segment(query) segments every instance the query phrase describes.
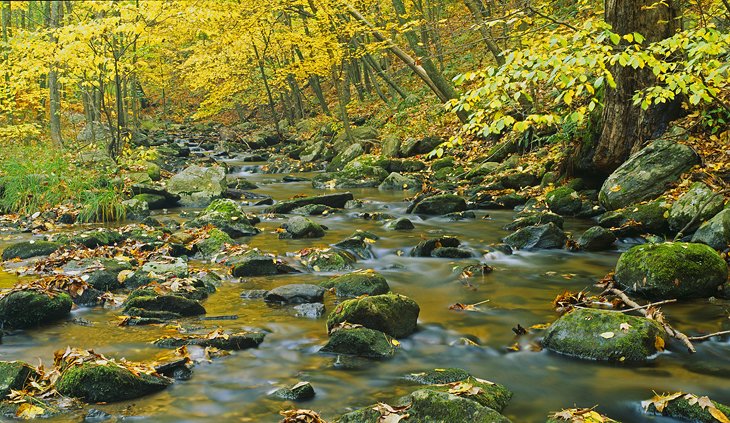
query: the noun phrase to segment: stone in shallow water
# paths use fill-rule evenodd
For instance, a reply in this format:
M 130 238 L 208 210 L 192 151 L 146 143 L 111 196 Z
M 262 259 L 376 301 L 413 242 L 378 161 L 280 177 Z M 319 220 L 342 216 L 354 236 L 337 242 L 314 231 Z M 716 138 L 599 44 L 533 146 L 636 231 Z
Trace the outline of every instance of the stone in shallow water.
M 325 231 L 323 227 L 310 219 L 300 216 L 294 216 L 288 220 L 285 226 L 286 231 L 279 234 L 279 239 L 294 238 L 292 239 L 309 238 L 319 238 L 325 236 Z
M 578 240 L 577 243 L 579 248 L 586 251 L 602 251 L 612 248 L 616 240 L 616 236 L 611 231 L 600 226 L 594 226 L 585 231 Z
M 36 375 L 36 371 L 31 366 L 26 363 L 18 361 L 14 361 L 10 362 L 6 361 L 0 361 L 0 398 L 4 398 L 11 393 L 11 390 L 16 390 L 21 391 L 29 380 L 32 377 Z
M 443 258 L 447 258 L 460 259 L 469 258 L 473 257 L 473 253 L 469 250 L 461 248 L 451 247 L 441 247 L 433 250 L 431 254 L 432 257 Z
M 463 198 L 456 195 L 448 194 L 430 196 L 417 203 L 413 208 L 412 212 L 413 214 L 434 215 L 444 215 L 455 212 L 465 211 L 467 207 L 466 202 Z
M 268 302 L 294 304 L 322 302 L 324 294 L 326 290 L 318 285 L 308 284 L 290 284 L 278 287 L 268 291 L 264 297 L 264 300 Z
M 503 241 L 512 248 L 520 250 L 547 249 L 556 249 L 563 248 L 567 239 L 565 233 L 553 223 L 542 225 L 525 227 L 510 235 L 504 238 Z
M 433 251 L 437 248 L 449 247 L 452 248 L 458 247 L 461 243 L 458 239 L 451 237 L 444 237 L 440 238 L 422 241 L 411 250 L 410 255 L 413 257 L 430 257 Z
M 197 301 L 176 295 L 170 295 L 148 296 L 143 295 L 128 299 L 123 310 L 128 311 L 131 309 L 141 309 L 154 312 L 166 312 L 175 313 L 184 316 L 193 316 L 207 313 L 205 308 Z
M 394 355 L 396 348 L 393 338 L 380 331 L 361 327 L 349 329 L 347 328 L 338 329 L 332 333 L 328 342 L 319 352 L 328 353 L 350 355 L 368 358 L 382 359 L 390 357 Z
M 391 293 L 387 294 L 353 299 L 342 302 L 330 315 L 327 322 L 328 331 L 341 323 L 359 324 L 371 329 L 379 330 L 395 338 L 405 337 L 413 333 L 416 329 L 420 309 L 417 303 L 406 296 Z
M 298 401 L 303 401 L 308 400 L 314 398 L 315 394 L 315 390 L 309 382 L 300 382 L 289 388 L 282 388 L 275 391 L 270 395 L 274 397 L 285 400 Z
M 51 323 L 55 321 L 60 320 L 68 316 L 73 305 L 73 302 L 70 296 L 64 293 L 58 293 L 53 295 L 35 290 L 29 289 L 27 290 L 15 291 L 5 295 L 0 299 L 0 322 L 4 322 L 9 327 L 19 329 L 28 328 Z
M 313 319 L 319 318 L 323 316 L 325 311 L 325 306 L 321 303 L 305 303 L 294 306 L 295 316 Z
M 40 256 L 45 256 L 54 252 L 60 248 L 61 244 L 55 242 L 51 242 L 39 240 L 29 241 L 21 242 L 8 246 L 2 253 L 2 260 L 8 260 L 17 258 L 21 259 L 25 259 Z
M 339 297 L 357 297 L 363 295 L 371 296 L 385 294 L 389 292 L 390 288 L 385 278 L 379 273 L 372 271 L 358 271 L 342 275 L 320 284 L 323 288 L 330 289 L 334 288 L 335 294 Z
M 402 217 L 404 218 L 399 218 L 395 220 L 387 221 L 384 227 L 389 230 L 410 230 L 415 228 L 414 224 L 408 218 Z
M 241 350 L 258 347 L 264 340 L 266 334 L 259 332 L 241 332 L 243 333 L 225 334 L 216 334 L 216 336 L 210 337 L 202 335 L 194 335 L 182 337 L 164 337 L 155 341 L 154 344 L 160 347 L 175 348 L 185 345 L 195 345 L 203 347 L 212 347 L 227 350 Z
M 167 378 L 140 373 L 136 374 L 125 368 L 112 363 L 102 365 L 91 363 L 88 363 L 72 367 L 62 373 L 56 385 L 58 392 L 65 396 L 76 397 L 90 403 L 103 402 L 117 402 L 136 398 L 163 390 L 171 384 L 171 380 Z

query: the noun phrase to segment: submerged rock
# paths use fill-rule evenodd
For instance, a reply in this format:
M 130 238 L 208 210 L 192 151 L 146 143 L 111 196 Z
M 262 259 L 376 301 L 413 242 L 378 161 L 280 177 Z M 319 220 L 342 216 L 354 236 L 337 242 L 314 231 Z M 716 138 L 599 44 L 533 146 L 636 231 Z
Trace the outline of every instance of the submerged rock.
M 2 260 L 21 259 L 26 259 L 39 256 L 46 256 L 56 251 L 61 247 L 60 243 L 38 240 L 28 241 L 16 243 L 9 246 L 2 251 Z
M 34 368 L 25 362 L 17 361 L 0 361 L 0 399 L 4 399 L 10 394 L 12 390 L 22 391 L 23 389 L 29 381 L 29 379 L 37 374 Z
M 599 193 L 600 204 L 607 210 L 615 210 L 648 199 L 654 198 L 661 194 L 667 187 L 693 166 L 700 163 L 698 155 L 689 147 L 670 140 L 656 140 L 637 153 L 633 155 L 606 179 Z
M 0 321 L 10 327 L 18 329 L 23 329 L 51 323 L 55 321 L 63 319 L 68 316 L 73 305 L 73 301 L 69 295 L 64 293 L 56 293 L 52 294 L 31 289 L 15 291 L 5 295 L 0 299 Z
M 420 308 L 416 302 L 406 296 L 391 293 L 348 300 L 341 303 L 329 316 L 327 322 L 328 332 L 341 323 L 359 324 L 367 328 L 378 330 L 396 338 L 400 338 L 408 336 L 416 330 L 418 316 L 420 312 Z
M 270 395 L 283 400 L 300 401 L 311 400 L 315 395 L 315 390 L 309 382 L 300 382 L 291 387 L 282 388 L 275 391 Z
M 290 284 L 277 287 L 267 292 L 264 297 L 265 301 L 270 302 L 290 304 L 311 303 L 322 303 L 325 289 L 317 285 L 307 284 Z
M 365 260 L 375 258 L 371 248 L 371 243 L 374 243 L 380 237 L 370 232 L 358 230 L 347 238 L 332 245 L 337 248 L 351 253 L 358 258 Z
M 79 398 L 89 403 L 104 402 L 115 402 L 129 400 L 160 391 L 164 389 L 171 384 L 171 380 L 165 377 L 150 375 L 143 373 L 136 374 L 126 368 L 112 363 L 104 364 L 85 363 L 79 366 L 75 366 L 65 370 L 61 375 L 56 385 L 58 392 L 66 396 Z
M 563 248 L 567 239 L 565 233 L 553 223 L 543 224 L 545 225 L 532 226 L 523 228 L 512 234 L 504 238 L 503 241 L 512 248 L 520 250 L 543 249 L 556 249 Z
M 325 311 L 325 306 L 321 303 L 305 303 L 294 306 L 295 314 L 298 317 L 302 317 L 312 319 L 317 319 L 323 316 Z
M 724 205 L 724 197 L 721 195 L 716 195 L 708 186 L 701 182 L 696 182 L 690 186 L 689 190 L 678 199 L 672 206 L 669 215 L 668 223 L 671 230 L 675 232 L 679 232 L 695 218 L 694 224 L 689 227 L 685 232 L 685 234 L 693 232 L 700 224 L 714 216 L 722 210 Z
M 668 242 L 659 244 L 646 244 L 633 247 L 621 255 L 616 266 L 615 279 L 623 288 L 651 299 L 680 299 L 709 297 L 717 294 L 720 287 L 728 280 L 728 266 L 719 254 L 709 246 L 703 244 Z
M 467 208 L 466 202 L 463 198 L 456 195 L 448 194 L 443 194 L 441 195 L 436 195 L 425 198 L 417 203 L 412 210 L 412 214 L 433 215 L 444 215 L 449 213 L 465 211 Z
M 579 249 L 587 251 L 602 251 L 612 248 L 616 240 L 616 236 L 611 231 L 600 226 L 594 226 L 585 231 L 578 240 L 577 243 Z
M 667 336 L 664 330 L 656 321 L 615 311 L 591 309 L 576 309 L 560 318 L 549 327 L 541 344 L 548 349 L 562 354 L 585 359 L 608 361 L 645 361 L 649 357 L 658 352 L 657 345 L 663 346 L 667 341 Z
M 328 342 L 319 352 L 337 354 L 350 355 L 369 358 L 380 359 L 388 358 L 394 355 L 396 348 L 394 339 L 381 331 L 360 327 L 350 329 L 346 328 L 338 329 L 332 333 Z
M 379 273 L 372 271 L 359 271 L 339 276 L 328 281 L 321 283 L 320 286 L 327 289 L 334 289 L 335 293 L 338 297 L 357 297 L 363 295 L 373 296 L 385 294 L 389 292 L 390 288 L 385 278 Z
M 725 250 L 730 244 L 730 208 L 722 211 L 713 217 L 713 218 L 701 225 L 692 238 L 692 243 L 703 243 L 717 250 Z

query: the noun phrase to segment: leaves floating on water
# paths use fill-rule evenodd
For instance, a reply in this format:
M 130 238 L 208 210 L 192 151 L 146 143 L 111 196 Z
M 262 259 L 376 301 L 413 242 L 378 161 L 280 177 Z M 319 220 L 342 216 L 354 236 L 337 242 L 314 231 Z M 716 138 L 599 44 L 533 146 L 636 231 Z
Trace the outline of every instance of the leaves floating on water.
M 617 423 L 616 421 L 600 414 L 593 409 L 583 408 L 574 408 L 570 409 L 565 409 L 559 412 L 554 413 L 549 416 L 551 419 L 573 423 Z
M 319 416 L 314 410 L 300 409 L 296 410 L 291 410 L 281 411 L 280 414 L 285 417 L 280 423 L 328 423 Z
M 486 300 L 472 304 L 467 304 L 457 303 L 450 306 L 449 305 L 449 310 L 462 311 L 481 311 L 478 307 L 478 306 L 486 303 L 490 301 L 491 300 Z

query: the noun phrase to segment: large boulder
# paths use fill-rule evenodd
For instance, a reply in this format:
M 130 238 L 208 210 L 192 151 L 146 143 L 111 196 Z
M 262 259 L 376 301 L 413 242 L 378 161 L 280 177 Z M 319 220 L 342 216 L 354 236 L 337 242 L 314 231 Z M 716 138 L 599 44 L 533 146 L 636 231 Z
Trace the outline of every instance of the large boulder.
M 150 375 L 140 372 L 135 372 L 114 363 L 101 364 L 91 363 L 86 363 L 79 366 L 74 366 L 65 370 L 57 381 L 56 388 L 62 395 L 79 398 L 89 403 L 104 402 L 115 402 L 129 400 L 160 391 L 164 389 L 171 384 L 171 380 L 162 376 Z
M 433 239 L 422 241 L 413 248 L 409 254 L 413 257 L 431 257 L 433 251 L 439 248 L 455 248 L 460 246 L 461 242 L 457 238 L 451 237 L 442 237 Z
M 444 215 L 450 213 L 465 211 L 467 207 L 466 201 L 460 196 L 449 194 L 441 194 L 428 197 L 420 201 L 413 207 L 412 212 L 414 214 L 431 215 Z
M 225 249 L 225 245 L 234 245 L 237 243 L 225 232 L 217 228 L 213 228 L 206 233 L 206 237 L 197 242 L 198 251 L 205 257 L 211 257 Z
M 0 298 L 0 322 L 3 322 L 6 326 L 18 329 L 28 328 L 50 323 L 64 318 L 68 316 L 73 305 L 73 302 L 70 296 L 64 293 L 56 293 L 52 294 L 31 289 L 14 291 Z
M 597 223 L 602 227 L 611 229 L 618 236 L 635 236 L 644 233 L 660 235 L 666 234 L 669 228 L 668 223 L 668 218 L 670 205 L 664 198 L 660 198 L 645 204 L 631 205 L 622 209 L 607 212 L 600 216 Z
M 260 231 L 252 225 L 251 221 L 244 216 L 238 217 L 229 217 L 224 213 L 216 211 L 210 211 L 202 214 L 196 218 L 185 223 L 185 228 L 202 228 L 210 225 L 217 228 L 226 233 L 233 238 L 237 238 L 245 236 L 252 236 L 258 234 Z
M 297 208 L 309 205 L 323 205 L 335 208 L 344 208 L 346 203 L 354 198 L 352 194 L 348 192 L 344 193 L 340 193 L 309 197 L 299 198 L 280 202 L 272 206 L 265 210 L 266 213 L 288 213 Z
M 320 286 L 327 289 L 334 289 L 335 295 L 339 297 L 358 297 L 364 295 L 372 296 L 385 294 L 389 292 L 390 288 L 385 278 L 380 273 L 369 270 L 367 271 L 358 271 L 339 276 L 330 280 L 320 283 Z
M 358 327 L 354 328 L 344 328 L 336 330 L 332 333 L 328 342 L 319 352 L 326 353 L 349 355 L 378 359 L 388 358 L 394 355 L 396 348 L 396 342 L 389 336 L 383 332 L 363 327 Z
M 141 295 L 127 300 L 124 307 L 126 313 L 138 315 L 137 310 L 145 310 L 151 312 L 173 313 L 182 316 L 192 316 L 205 314 L 206 310 L 198 301 L 177 295 L 159 295 L 155 296 Z
M 531 226 L 523 228 L 512 234 L 504 238 L 503 242 L 514 249 L 522 250 L 543 249 L 556 249 L 563 248 L 567 239 L 565 233 L 557 226 L 553 223 L 549 223 L 543 225 Z
M 194 165 L 188 167 L 181 172 L 175 175 L 168 181 L 167 188 L 170 193 L 180 195 L 180 203 L 186 206 L 195 207 L 204 207 L 210 204 L 214 199 L 221 198 L 227 189 L 225 169 L 219 166 L 213 167 L 203 167 Z
M 22 391 L 25 386 L 29 381 L 29 379 L 38 373 L 31 366 L 26 363 L 18 361 L 14 361 L 10 362 L 6 361 L 0 361 L 0 399 L 4 399 L 10 394 L 12 390 Z
M 691 148 L 670 140 L 657 140 L 632 156 L 606 179 L 599 193 L 599 200 L 601 205 L 608 210 L 615 210 L 648 199 L 655 198 L 667 189 L 670 184 L 678 180 L 681 175 L 695 165 L 700 163 L 699 157 Z
M 360 143 L 354 143 L 345 149 L 345 150 L 334 157 L 327 167 L 326 170 L 330 172 L 342 170 L 344 166 L 357 158 L 365 153 L 364 149 Z
M 623 288 L 651 299 L 673 299 L 700 298 L 716 295 L 720 286 L 727 282 L 728 274 L 727 264 L 717 252 L 707 245 L 691 243 L 669 242 L 658 244 L 646 244 L 633 247 L 621 255 L 616 266 L 615 279 Z
M 658 352 L 657 347 L 661 348 L 667 340 L 667 336 L 664 330 L 656 321 L 615 311 L 591 309 L 576 309 L 560 318 L 549 327 L 541 344 L 548 349 L 562 354 L 591 360 L 641 362 Z
M 694 219 L 693 223 L 684 233 L 691 233 L 700 226 L 700 224 L 713 217 L 723 209 L 724 203 L 724 197 L 721 195 L 717 195 L 705 184 L 701 182 L 696 182 L 690 186 L 689 190 L 678 199 L 672 206 L 670 211 L 668 220 L 670 229 L 675 232 L 679 232 Z
M 421 185 L 416 177 L 406 176 L 396 172 L 392 172 L 383 181 L 378 187 L 379 190 L 393 190 L 397 191 L 410 190 L 414 190 L 419 189 Z
M 264 340 L 266 334 L 259 332 L 239 332 L 241 333 L 223 334 L 218 333 L 214 336 L 204 335 L 190 335 L 179 337 L 163 337 L 153 341 L 156 346 L 167 348 L 177 348 L 186 345 L 194 345 L 202 347 L 210 347 L 225 350 L 243 350 L 258 347 Z
M 231 272 L 234 277 L 243 277 L 258 276 L 275 275 L 279 273 L 279 270 L 275 258 L 270 256 L 255 254 L 251 254 L 237 260 L 232 267 Z
M 3 250 L 2 255 L 2 260 L 21 259 L 25 259 L 40 256 L 44 256 L 49 255 L 57 250 L 61 247 L 60 243 L 38 240 L 31 240 L 12 244 Z
M 329 316 L 327 322 L 328 332 L 342 323 L 358 324 L 368 328 L 378 330 L 396 338 L 406 337 L 416 330 L 418 316 L 420 312 L 420 308 L 416 302 L 406 296 L 391 293 L 387 294 L 352 299 L 342 302 Z
M 602 251 L 612 248 L 617 238 L 611 231 L 600 226 L 594 226 L 585 231 L 577 241 L 578 248 L 587 251 Z
M 730 208 L 722 211 L 716 215 L 711 219 L 700 226 L 693 236 L 692 241 L 694 243 L 703 243 L 717 250 L 725 250 L 730 244 Z

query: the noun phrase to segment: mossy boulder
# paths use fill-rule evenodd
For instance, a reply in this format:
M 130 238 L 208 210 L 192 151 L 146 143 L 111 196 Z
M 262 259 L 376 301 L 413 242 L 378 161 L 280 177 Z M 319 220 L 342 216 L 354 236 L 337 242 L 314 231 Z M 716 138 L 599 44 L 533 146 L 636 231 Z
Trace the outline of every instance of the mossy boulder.
M 123 284 L 119 282 L 118 277 L 119 272 L 115 272 L 106 270 L 98 270 L 91 273 L 86 281 L 92 288 L 102 291 L 113 291 L 122 288 Z
M 379 190 L 393 190 L 397 191 L 408 190 L 414 190 L 419 189 L 421 185 L 419 181 L 416 177 L 406 176 L 396 172 L 391 172 L 383 181 L 378 187 Z
M 152 296 L 142 295 L 127 300 L 124 307 L 125 312 L 135 308 L 155 312 L 168 312 L 177 314 L 183 316 L 192 316 L 205 314 L 206 310 L 198 301 L 180 296 L 176 295 L 164 295 Z
M 38 240 L 28 241 L 16 243 L 9 246 L 2 251 L 2 260 L 21 259 L 25 259 L 40 256 L 45 256 L 49 255 L 57 250 L 61 247 L 60 243 Z
M 339 249 L 344 250 L 363 260 L 375 258 L 371 248 L 371 243 L 373 243 L 380 237 L 370 232 L 358 230 L 357 231 L 345 239 L 332 245 Z
M 668 220 L 670 205 L 664 198 L 660 198 L 651 202 L 644 204 L 631 205 L 625 208 L 605 213 L 599 217 L 598 224 L 605 228 L 609 228 L 618 236 L 635 236 L 642 233 L 647 233 L 659 235 L 666 234 L 669 229 Z
M 237 238 L 245 236 L 252 236 L 258 234 L 260 231 L 252 225 L 252 222 L 244 216 L 240 217 L 236 216 L 229 217 L 226 213 L 217 211 L 212 211 L 203 214 L 185 224 L 185 228 L 202 228 L 208 226 L 216 227 L 226 233 L 233 238 Z
M 310 219 L 300 216 L 294 216 L 289 219 L 285 226 L 286 231 L 279 234 L 280 239 L 320 238 L 325 235 L 325 231 L 323 227 Z
M 357 328 L 344 328 L 334 331 L 331 335 L 327 343 L 320 351 L 322 353 L 327 353 L 358 356 L 367 358 L 382 359 L 392 357 L 396 351 L 395 342 L 390 336 L 380 331 L 358 326 Z
M 304 401 L 312 399 L 315 395 L 315 391 L 312 385 L 308 382 L 300 382 L 291 387 L 281 388 L 271 393 L 271 396 L 277 398 L 284 400 L 297 401 Z
M 248 254 L 241 258 L 235 261 L 232 267 L 231 272 L 234 277 L 260 276 L 273 275 L 279 273 L 276 261 L 274 257 L 252 252 L 252 254 Z
M 405 380 L 416 383 L 426 385 L 447 384 L 464 380 L 470 377 L 470 374 L 464 370 L 459 368 L 442 368 L 438 369 L 432 369 L 417 373 L 408 374 L 404 376 Z
M 326 170 L 330 172 L 342 170 L 345 165 L 354 160 L 365 153 L 364 149 L 360 143 L 355 143 L 345 148 L 341 153 L 337 154 L 327 166 Z
M 158 339 L 153 342 L 157 347 L 172 348 L 177 348 L 186 345 L 195 345 L 203 347 L 210 347 L 225 350 L 243 350 L 253 348 L 257 348 L 264 340 L 266 334 L 259 332 L 243 332 L 239 333 L 227 334 L 213 337 L 203 336 L 169 337 L 165 337 Z
M 315 303 L 321 303 L 323 300 L 325 289 L 321 286 L 310 284 L 289 284 L 287 285 L 280 286 L 268 291 L 264 296 L 264 300 L 268 302 L 288 304 Z
M 420 308 L 416 302 L 406 296 L 390 293 L 386 294 L 352 299 L 342 302 L 329 316 L 327 322 L 328 332 L 341 323 L 359 324 L 365 327 L 381 331 L 395 338 L 400 338 L 408 336 L 416 330 L 418 316 L 420 312 Z
M 0 300 L 0 321 L 11 328 L 21 329 L 39 326 L 63 319 L 68 316 L 73 305 L 71 297 L 64 293 L 52 294 L 30 289 L 15 291 L 5 295 Z
M 668 221 L 670 229 L 674 232 L 679 232 L 695 218 L 694 222 L 684 233 L 691 233 L 700 226 L 700 224 L 714 216 L 722 210 L 724 205 L 724 197 L 721 195 L 717 195 L 705 184 L 701 182 L 696 182 L 690 186 L 689 190 L 681 196 L 672 206 L 669 215 Z
M 579 249 L 587 251 L 603 251 L 612 248 L 617 238 L 614 233 L 607 229 L 600 226 L 594 226 L 585 231 L 578 240 L 577 243 Z
M 175 175 L 168 181 L 167 186 L 168 192 L 181 196 L 180 203 L 191 207 L 204 207 L 210 204 L 214 200 L 222 197 L 227 188 L 225 169 L 219 166 L 211 167 L 205 167 L 192 165 Z
M 672 183 L 678 180 L 681 175 L 695 165 L 700 163 L 699 157 L 691 148 L 668 139 L 654 141 L 646 147 L 633 155 L 609 176 L 603 184 L 599 193 L 599 202 L 606 210 L 614 210 L 649 199 L 657 197 Z
M 62 395 L 79 398 L 89 403 L 125 401 L 161 391 L 171 384 L 171 380 L 161 376 L 150 375 L 142 373 L 136 374 L 124 367 L 111 363 L 102 365 L 93 363 L 88 363 L 72 367 L 64 371 L 57 382 L 56 388 Z
M 548 224 L 525 227 L 504 238 L 503 242 L 514 249 L 522 250 L 545 249 L 556 249 L 563 248 L 567 239 L 565 233 L 557 226 L 553 222 Z
M 557 214 L 571 216 L 577 214 L 581 209 L 582 205 L 582 201 L 578 192 L 571 188 L 566 186 L 555 189 L 548 193 L 546 197 L 547 204 L 551 211 Z
M 201 213 L 201 215 L 212 213 L 220 213 L 224 217 L 228 219 L 239 218 L 245 218 L 246 216 L 241 204 L 231 199 L 217 199 L 210 203 Z
M 125 210 L 125 216 L 127 220 L 135 221 L 139 221 L 143 220 L 150 215 L 150 211 L 149 204 L 145 201 L 138 199 L 133 198 L 128 200 L 123 201 L 122 204 Z
M 466 201 L 462 197 L 451 194 L 442 194 L 428 197 L 420 201 L 413 207 L 412 212 L 414 214 L 431 215 L 444 215 L 450 213 L 464 211 L 467 209 Z
M 707 222 L 703 223 L 695 233 L 692 238 L 692 243 L 703 243 L 717 250 L 725 250 L 730 244 L 730 207 L 720 212 Z
M 328 206 L 334 208 L 344 208 L 346 203 L 354 198 L 352 194 L 348 192 L 344 193 L 339 193 L 317 196 L 299 198 L 280 202 L 266 209 L 265 212 L 277 214 L 284 213 L 288 213 L 295 209 L 303 206 L 316 204 Z
M 71 237 L 67 240 L 69 243 L 82 245 L 88 248 L 96 248 L 102 246 L 114 245 L 124 240 L 124 236 L 121 232 L 111 229 L 102 228 L 94 230 L 87 231 Z
M 433 250 L 431 254 L 432 257 L 441 258 L 460 259 L 464 259 L 473 257 L 473 253 L 467 249 L 455 247 L 440 247 Z
M 12 390 L 22 391 L 25 386 L 29 381 L 29 379 L 37 374 L 34 368 L 25 362 L 17 361 L 7 362 L 9 361 L 0 361 L 0 399 L 4 399 L 10 394 Z
M 662 411 L 658 412 L 653 404 L 648 404 L 647 408 L 647 412 L 670 417 L 674 419 L 696 423 L 715 423 L 719 421 L 710 412 L 709 407 L 699 403 L 695 395 L 691 404 L 688 395 L 683 395 L 668 402 Z M 710 400 L 713 406 L 727 417 L 730 417 L 730 406 L 729 406 Z
M 473 400 L 484 406 L 500 412 L 507 406 L 513 394 L 509 389 L 502 385 L 470 376 L 468 378 L 458 381 L 463 389 L 470 387 L 477 388 L 478 392 L 473 395 L 469 395 L 469 399 Z M 427 388 L 443 392 L 448 392 L 453 389 L 458 389 L 460 385 L 446 384 L 437 384 Z
M 356 258 L 351 254 L 347 252 L 329 248 L 325 249 L 317 249 L 308 251 L 306 255 L 302 257 L 302 263 L 306 265 L 308 269 L 317 272 L 337 272 L 347 270 L 352 268 Z
M 231 245 L 237 244 L 227 233 L 217 228 L 214 228 L 207 232 L 207 237 L 198 242 L 197 245 L 198 249 L 203 256 L 210 257 L 220 252 L 225 249 L 226 244 Z
M 549 212 L 532 212 L 530 213 L 520 214 L 514 221 L 504 226 L 504 229 L 510 231 L 515 231 L 530 226 L 542 225 L 544 224 L 551 223 L 555 224 L 558 228 L 563 228 L 564 218 L 557 214 Z
M 363 295 L 373 296 L 385 294 L 389 292 L 390 288 L 385 278 L 379 273 L 372 271 L 359 271 L 342 275 L 320 284 L 323 288 L 330 289 L 334 289 L 335 293 L 338 297 L 357 297 Z
M 131 199 L 144 202 L 148 204 L 148 210 L 158 210 L 175 207 L 178 205 L 178 199 L 175 198 L 178 196 L 170 197 L 158 194 L 146 193 L 136 195 Z
M 410 219 L 403 217 L 397 219 L 391 220 L 384 224 L 385 229 L 390 230 L 410 230 L 415 228 L 413 223 Z
M 183 278 L 189 276 L 189 267 L 186 259 L 182 257 L 178 257 L 171 260 L 163 258 L 149 261 L 141 266 L 140 271 L 144 274 L 167 275 Z
M 430 257 L 435 249 L 439 248 L 448 247 L 455 248 L 460 246 L 461 242 L 457 238 L 451 237 L 443 237 L 439 238 L 422 241 L 413 248 L 409 254 L 413 257 Z
M 668 242 L 659 244 L 646 244 L 633 247 L 621 255 L 616 266 L 615 279 L 623 288 L 650 299 L 672 299 L 701 298 L 716 295 L 720 287 L 728 280 L 728 265 L 717 252 L 707 245 L 692 243 Z
M 667 343 L 667 336 L 664 330 L 656 321 L 615 311 L 591 309 L 576 309 L 560 318 L 549 327 L 541 343 L 546 349 L 566 355 L 584 359 L 607 361 L 617 361 L 640 362 L 644 361 L 657 352 L 657 345 Z

